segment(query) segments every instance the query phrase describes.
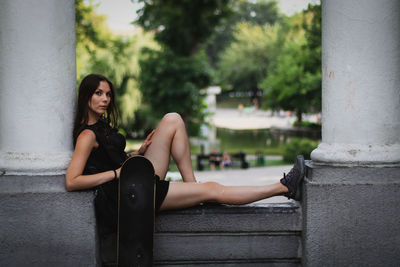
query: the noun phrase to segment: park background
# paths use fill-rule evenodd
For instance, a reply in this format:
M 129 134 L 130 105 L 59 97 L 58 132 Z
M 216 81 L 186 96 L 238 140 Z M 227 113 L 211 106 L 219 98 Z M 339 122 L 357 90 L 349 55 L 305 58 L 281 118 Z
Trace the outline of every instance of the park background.
M 208 24 L 190 24 L 190 18 L 197 22 L 204 21 L 195 16 L 200 11 L 214 26 L 225 21 L 222 15 L 234 14 L 235 7 L 224 4 L 240 4 L 240 1 L 190 1 L 197 6 L 191 6 L 144 10 L 138 14 L 146 15 L 142 21 L 154 46 L 144 49 L 126 47 L 127 40 L 137 43 L 147 40 L 137 35 L 121 36 L 117 33 L 102 33 L 98 28 L 102 20 L 94 16 L 89 2 L 46 0 L 29 1 L 1 0 L 0 5 L 0 82 L 0 223 L 0 266 L 99 266 L 97 223 L 95 219 L 92 191 L 67 192 L 65 186 L 65 171 L 72 154 L 72 116 L 76 103 L 77 73 L 89 71 L 103 72 L 121 86 L 119 91 L 122 109 L 138 100 L 135 112 L 123 112 L 122 116 L 131 116 L 121 126 L 127 137 L 140 142 L 147 129 L 134 123 L 157 123 L 162 113 L 152 101 L 161 99 L 163 105 L 176 103 L 172 108 L 186 119 L 191 138 L 199 138 L 210 117 L 218 124 L 231 120 L 221 114 L 222 95 L 218 99 L 214 116 L 206 116 L 209 108 L 204 105 L 209 96 L 200 93 L 219 87 L 229 96 L 248 92 L 241 83 L 225 80 L 219 64 L 213 65 L 204 41 L 216 37 L 219 31 Z M 400 266 L 399 194 L 400 190 L 400 74 L 400 0 L 337 0 L 321 2 L 322 32 L 322 141 L 306 163 L 306 173 L 302 187 L 302 201 L 235 206 L 217 205 L 201 205 L 188 209 L 162 213 L 156 219 L 155 262 L 162 265 L 266 266 Z M 238 68 L 252 58 L 269 64 L 257 84 L 262 91 L 257 112 L 253 113 L 249 95 L 240 115 L 237 102 L 223 111 L 236 112 L 236 127 L 258 118 L 264 122 L 263 115 L 291 113 L 290 119 L 301 113 L 281 105 L 278 98 L 292 96 L 292 84 L 312 85 L 319 73 L 304 72 L 310 65 L 304 63 L 319 53 L 309 49 L 308 25 L 318 33 L 318 22 L 307 25 L 306 12 L 301 11 L 297 24 L 275 23 L 277 39 L 266 49 L 263 37 L 251 43 L 253 34 L 245 35 L 223 49 L 223 53 L 234 48 L 248 48 L 242 57 L 241 50 L 232 50 L 230 59 L 239 58 L 234 78 L 240 78 L 254 68 Z M 241 181 L 245 181 L 256 172 L 271 173 L 271 167 L 251 167 L 245 170 L 241 169 L 207 172 L 214 175 L 239 173 Z M 135 78 L 124 79 L 124 61 L 137 64 Z M 313 128 L 302 125 L 312 111 L 303 111 L 302 122 L 290 127 L 297 129 Z M 304 32 L 303 45 L 293 41 L 299 32 Z M 180 25 L 188 26 L 198 39 L 192 39 Z M 296 15 L 283 13 L 283 22 L 293 21 Z M 278 87 L 283 94 L 276 98 L 267 97 Z M 184 113 L 186 105 L 197 108 L 195 114 Z M 214 12 L 198 4 L 206 3 L 215 7 Z M 254 47 L 261 47 L 262 53 L 250 54 Z M 276 36 L 263 26 L 264 35 Z M 270 99 L 277 100 L 275 109 L 270 106 Z M 187 12 L 192 12 L 188 21 L 182 21 Z M 138 97 L 129 97 L 128 92 L 136 92 Z M 162 20 L 162 25 L 155 24 L 153 19 Z M 295 92 L 308 93 L 303 87 Z M 79 51 L 76 61 L 76 38 Z M 255 10 L 250 17 L 259 17 Z M 169 21 L 177 24 L 167 28 Z M 128 51 L 138 59 L 134 62 Z M 285 70 L 286 76 L 278 75 Z
M 102 73 L 113 81 L 116 91 L 121 120 L 120 131 L 128 138 L 127 151 L 138 149 L 143 139 L 157 124 L 162 115 L 168 112 L 178 112 L 185 120 L 191 142 L 194 169 L 196 166 L 196 155 L 215 151 L 232 153 L 245 152 L 251 167 L 283 165 L 291 163 L 298 153 L 304 154 L 308 159 L 311 151 L 319 144 L 321 132 L 320 118 L 321 96 L 321 14 L 319 1 L 251 1 L 247 0 L 225 1 L 179 1 L 175 2 L 161 1 L 116 1 L 102 0 L 90 1 L 76 0 L 77 70 L 77 84 L 88 73 Z M 169 177 L 176 177 L 176 168 L 172 161 Z M 217 93 L 207 94 L 207 88 L 218 88 Z

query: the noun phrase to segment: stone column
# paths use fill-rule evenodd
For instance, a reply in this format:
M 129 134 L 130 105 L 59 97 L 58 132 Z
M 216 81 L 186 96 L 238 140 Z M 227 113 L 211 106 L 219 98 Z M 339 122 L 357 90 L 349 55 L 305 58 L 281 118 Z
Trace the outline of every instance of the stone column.
M 93 195 L 92 191 L 74 192 L 66 192 L 64 174 L 72 153 L 72 126 L 74 105 L 76 92 L 75 45 L 75 13 L 73 0 L 0 0 L 0 238 L 0 266 L 98 266 L 96 255 L 96 225 L 93 206 Z
M 51 0 L 28 1 L 22 0 L 2 0 L 0 4 L 0 148 L 0 174 L 13 175 L 51 175 L 64 173 L 71 156 L 72 146 L 72 140 L 71 136 L 76 87 L 74 7 L 74 1 L 65 0 L 61 1 Z
M 380 1 L 370 0 L 361 2 L 353 0 L 334 1 L 324 1 L 322 7 L 322 29 L 323 33 L 322 44 L 322 142 L 311 156 L 314 163 L 341 165 L 400 165 L 400 15 L 400 0 L 388 0 Z
M 400 266 L 400 240 L 398 236 L 400 229 L 399 199 L 400 184 L 400 0 L 394 0 L 327 0 L 322 2 L 322 117 L 322 142 L 311 155 L 312 160 L 308 165 L 304 186 L 303 211 L 303 252 L 302 265 L 308 266 Z

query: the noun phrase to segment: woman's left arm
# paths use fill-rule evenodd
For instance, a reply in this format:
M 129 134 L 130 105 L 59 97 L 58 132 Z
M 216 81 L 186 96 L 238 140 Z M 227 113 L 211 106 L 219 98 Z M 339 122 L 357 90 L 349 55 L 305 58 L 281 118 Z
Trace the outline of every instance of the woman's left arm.
M 78 137 L 74 152 L 71 161 L 69 165 L 65 176 L 66 180 L 66 187 L 67 191 L 71 191 L 87 189 L 92 188 L 103 183 L 110 181 L 114 179 L 116 173 L 119 178 L 120 168 L 115 170 L 115 172 L 112 170 L 95 174 L 89 175 L 83 175 L 83 171 L 86 164 L 88 158 L 92 150 L 96 145 L 96 136 L 92 131 L 88 130 L 84 130 Z

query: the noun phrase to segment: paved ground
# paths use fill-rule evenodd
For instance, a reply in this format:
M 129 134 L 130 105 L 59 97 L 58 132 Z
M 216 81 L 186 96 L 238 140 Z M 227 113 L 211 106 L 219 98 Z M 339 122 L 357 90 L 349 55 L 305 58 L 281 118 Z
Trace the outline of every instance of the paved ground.
M 240 130 L 241 129 L 264 129 L 273 127 L 284 128 L 289 128 L 293 123 L 295 119 L 294 117 L 284 116 L 279 117 L 277 116 L 271 116 L 270 112 L 262 111 L 261 110 L 254 112 L 249 113 L 245 112 L 240 112 L 234 109 L 217 109 L 217 110 L 211 120 L 211 123 L 218 127 L 225 128 Z
M 284 165 L 286 166 L 264 167 L 253 167 L 245 170 L 241 169 L 229 169 L 225 170 L 205 171 L 195 171 L 196 179 L 200 182 L 214 181 L 224 185 L 266 185 L 278 182 L 281 177 L 283 176 L 283 172 L 288 173 L 292 166 L 290 165 Z M 266 203 L 277 203 L 288 202 L 288 198 L 279 196 L 264 200 L 259 202 Z M 167 177 L 175 178 L 176 179 L 180 177 L 180 173 L 168 173 Z
M 275 128 L 279 128 L 283 129 L 292 127 L 293 124 L 296 119 L 294 115 L 289 115 L 283 112 L 279 114 L 273 114 L 269 111 L 258 110 L 254 112 L 250 112 L 240 111 L 236 109 L 227 109 L 217 108 L 215 113 L 211 118 L 211 123 L 218 127 L 225 128 L 240 130 L 241 129 L 258 129 Z M 304 120 L 312 122 L 316 122 L 319 117 L 315 114 L 304 114 L 303 117 Z

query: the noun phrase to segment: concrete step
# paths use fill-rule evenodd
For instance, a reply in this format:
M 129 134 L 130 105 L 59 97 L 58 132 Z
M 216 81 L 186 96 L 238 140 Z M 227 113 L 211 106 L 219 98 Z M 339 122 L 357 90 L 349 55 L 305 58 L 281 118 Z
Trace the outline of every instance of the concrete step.
M 154 255 L 156 265 L 169 266 L 177 265 L 182 266 L 200 265 L 221 266 L 299 266 L 301 254 L 301 208 L 293 202 L 278 204 L 258 204 L 238 206 L 212 205 L 203 205 L 179 211 L 162 212 L 156 219 L 156 229 Z

